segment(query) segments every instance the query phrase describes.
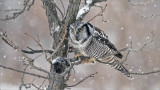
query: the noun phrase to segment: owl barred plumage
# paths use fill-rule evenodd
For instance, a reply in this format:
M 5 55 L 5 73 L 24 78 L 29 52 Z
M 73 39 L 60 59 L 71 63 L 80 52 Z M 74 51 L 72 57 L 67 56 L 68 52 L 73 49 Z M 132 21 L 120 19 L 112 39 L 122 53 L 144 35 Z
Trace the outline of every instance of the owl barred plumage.
M 69 29 L 69 33 L 71 40 L 72 43 L 74 47 L 75 48 L 80 51 L 80 53 L 87 57 L 93 57 L 97 59 L 97 60 L 104 61 L 108 63 L 116 69 L 120 71 L 129 77 L 130 77 L 130 75 L 127 69 L 121 64 L 120 63 L 116 58 L 118 58 L 122 59 L 123 56 L 109 40 L 107 35 L 101 30 L 96 27 L 95 27 L 89 23 L 87 23 L 78 21 L 70 25 Z

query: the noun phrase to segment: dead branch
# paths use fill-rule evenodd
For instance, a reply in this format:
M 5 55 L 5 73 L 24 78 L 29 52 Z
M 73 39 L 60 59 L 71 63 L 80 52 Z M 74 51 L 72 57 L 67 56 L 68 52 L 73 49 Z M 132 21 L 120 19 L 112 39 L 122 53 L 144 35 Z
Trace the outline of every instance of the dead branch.
M 32 1 L 31 4 L 28 5 L 27 11 L 29 11 L 32 5 L 33 7 L 35 0 L 30 0 Z
M 46 53 L 52 54 L 54 52 L 51 50 L 35 50 L 29 47 L 26 48 L 30 49 L 30 51 L 26 50 L 23 50 L 22 48 L 22 52 L 25 53 L 30 54 L 41 53 L 45 52 Z
M 131 5 L 132 6 L 143 6 L 151 3 L 155 1 L 156 0 L 150 0 L 143 2 L 145 3 L 133 4 L 131 1 L 133 0 L 128 0 L 128 1 Z
M 64 5 L 62 1 L 62 0 L 59 1 L 61 2 L 63 9 L 63 13 L 65 16 L 66 13 Z
M 24 87 L 27 89 L 31 88 L 31 86 L 35 86 L 33 84 L 35 80 L 34 78 L 30 83 L 26 84 L 24 84 Z
M 104 13 L 105 12 L 107 5 L 107 3 L 103 9 L 103 7 L 94 5 L 95 6 L 101 8 L 101 10 L 98 14 L 93 17 L 88 21 L 86 22 L 89 22 L 96 18 L 98 16 L 102 16 L 102 22 L 108 22 L 104 20 L 103 12 Z
M 40 89 L 43 85 L 46 80 L 47 79 L 44 79 L 38 88 L 38 90 L 40 90 Z M 47 77 L 48 77 L 48 76 L 47 75 Z
M 31 67 L 32 68 L 43 72 L 49 74 L 49 72 L 45 70 L 40 67 L 38 67 L 35 65 L 34 64 L 34 60 L 29 57 L 23 53 L 21 48 L 15 45 L 8 37 L 6 33 L 1 30 L 0 31 L 0 37 L 5 43 L 6 41 L 6 45 L 7 44 L 13 48 L 14 48 L 14 50 L 18 51 L 23 57 L 24 60 L 22 61 L 26 64 L 29 64 Z
M 130 72 L 130 74 L 135 75 L 147 75 L 156 73 L 160 73 L 160 70 L 158 71 L 145 72 L 138 73 Z
M 39 36 L 37 34 L 38 39 L 39 40 L 37 40 L 30 35 L 26 33 L 24 34 L 28 36 L 35 41 L 42 50 L 45 55 L 46 60 L 47 59 L 47 55 L 40 42 Z
M 31 73 L 22 71 L 20 70 L 15 69 L 10 67 L 5 67 L 7 66 L 0 65 L 0 67 L 6 69 L 14 71 L 21 73 L 26 73 L 24 74 L 35 76 L 41 78 L 50 79 L 47 77 L 43 76 Z
M 24 72 L 21 78 L 21 85 L 19 86 L 19 90 L 22 90 L 22 86 L 24 85 L 24 77 L 25 73 Z M 26 72 L 26 70 L 28 66 L 28 64 L 24 69 L 23 71 Z
M 144 6 L 152 3 L 157 0 L 149 0 L 143 3 L 135 4 L 132 3 L 131 0 L 128 0 L 128 1 L 132 8 L 134 8 L 137 14 L 138 15 L 144 19 L 149 19 L 153 18 L 158 17 L 160 16 L 158 13 L 158 15 L 154 15 L 152 14 L 149 16 L 145 16 L 141 14 L 141 13 L 137 11 L 135 7 L 140 6 Z
M 94 77 L 97 73 L 98 72 L 95 73 L 90 75 L 86 77 L 77 83 L 78 84 L 67 86 L 68 87 L 74 87 L 85 81 L 87 79 L 91 77 Z
M 29 10 L 34 3 L 35 0 L 32 0 L 32 3 L 30 5 L 29 2 L 31 0 L 25 0 L 23 5 L 24 5 L 23 9 L 22 10 L 18 12 L 14 12 L 13 15 L 14 16 L 10 16 L 6 15 L 7 16 L 3 19 L 0 19 L 0 20 L 5 21 L 17 18 L 19 16 L 27 10 L 28 12 Z M 28 9 L 27 7 L 28 5 Z M 8 11 L 9 11 L 9 10 L 8 9 Z
M 8 12 L 15 11 L 13 12 L 18 11 L 23 10 L 21 9 L 17 9 L 5 10 L 1 10 L 0 8 L 0 11 L 4 12 Z

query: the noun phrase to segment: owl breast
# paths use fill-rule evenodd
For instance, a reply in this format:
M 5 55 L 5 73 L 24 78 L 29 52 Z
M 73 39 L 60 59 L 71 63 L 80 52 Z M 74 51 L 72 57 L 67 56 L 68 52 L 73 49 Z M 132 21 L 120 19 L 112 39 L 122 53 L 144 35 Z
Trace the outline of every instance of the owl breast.
M 99 42 L 97 39 L 93 38 L 92 39 L 86 47 L 81 48 L 81 53 L 85 56 L 93 57 L 98 58 L 100 58 L 106 55 L 106 54 L 109 50 L 109 47 Z

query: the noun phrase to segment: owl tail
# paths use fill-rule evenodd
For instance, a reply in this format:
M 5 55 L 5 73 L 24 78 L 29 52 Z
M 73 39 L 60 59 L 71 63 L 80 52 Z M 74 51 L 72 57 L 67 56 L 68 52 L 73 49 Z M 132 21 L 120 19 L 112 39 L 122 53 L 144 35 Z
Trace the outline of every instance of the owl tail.
M 116 58 L 111 58 L 113 59 L 106 61 L 108 62 L 102 62 L 104 61 L 97 60 L 98 62 L 107 64 L 114 68 L 122 73 L 126 76 L 127 76 L 127 78 L 131 79 L 132 78 L 129 71 L 122 65 L 122 63 L 117 60 L 114 59 Z
M 107 64 L 111 65 L 113 67 L 117 70 L 121 72 L 126 76 L 131 79 L 133 77 L 130 76 L 130 72 L 121 64 L 123 63 L 121 63 L 117 60 L 113 59 L 113 60 L 107 62 Z

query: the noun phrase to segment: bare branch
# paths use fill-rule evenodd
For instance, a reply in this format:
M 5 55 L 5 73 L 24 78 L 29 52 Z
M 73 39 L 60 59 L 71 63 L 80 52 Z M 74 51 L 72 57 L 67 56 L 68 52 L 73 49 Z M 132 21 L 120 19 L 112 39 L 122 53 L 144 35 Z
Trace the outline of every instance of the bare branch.
M 26 88 L 27 89 L 31 88 L 31 86 L 35 86 L 33 84 L 35 80 L 34 78 L 31 82 L 32 83 L 24 84 L 25 89 Z
M 24 72 L 21 78 L 21 85 L 19 86 L 19 90 L 22 90 L 22 86 L 24 85 L 24 77 L 25 73 Z M 23 71 L 26 72 L 26 70 L 28 66 L 28 64 L 24 69 Z
M 60 13 L 63 19 L 64 15 L 58 6 L 56 4 L 56 7 Z
M 135 7 L 138 6 L 144 6 L 152 3 L 157 0 L 149 0 L 143 3 L 134 4 L 130 1 L 132 0 L 128 0 L 128 1 L 130 4 L 132 8 L 134 8 L 138 16 L 139 15 L 141 17 L 145 19 L 149 19 L 153 18 L 158 17 L 160 16 L 158 13 L 158 15 L 154 15 L 152 14 L 149 16 L 145 16 L 141 14 L 141 13 L 137 11 Z
M 31 73 L 22 71 L 20 70 L 14 69 L 10 67 L 5 67 L 7 66 L 0 65 L 0 67 L 6 69 L 14 71 L 21 73 L 24 73 L 28 75 L 37 76 L 35 77 L 48 79 L 50 78 L 43 76 Z
M 133 0 L 128 0 L 129 3 L 133 6 L 143 6 L 151 3 L 155 1 L 156 0 L 149 0 L 143 3 L 135 4 L 134 5 L 131 1 Z
M 32 5 L 33 7 L 35 0 L 31 0 L 32 2 L 32 3 L 28 5 L 28 7 L 27 11 L 29 11 Z
M 66 12 L 65 13 L 65 8 L 63 3 L 62 0 L 60 0 L 61 4 L 62 4 L 63 10 L 64 16 Z
M 130 72 L 130 74 L 135 75 L 147 75 L 156 73 L 160 73 L 160 70 L 158 71 L 147 72 L 145 73 L 146 72 L 138 73 Z
M 0 31 L 0 37 L 5 43 L 6 41 L 6 45 L 7 44 L 14 48 L 14 50 L 18 51 L 23 57 L 24 60 L 22 61 L 26 64 L 29 64 L 31 67 L 35 69 L 46 73 L 49 74 L 49 72 L 48 71 L 34 65 L 34 60 L 29 57 L 23 53 L 21 48 L 17 46 L 10 40 L 9 39 L 6 33 L 1 30 Z
M 46 80 L 47 79 L 44 79 L 38 88 L 38 90 L 41 88 Z M 48 76 L 47 75 L 47 77 L 48 77 Z
M 39 40 L 37 40 L 30 35 L 26 33 L 24 34 L 26 35 L 33 39 L 38 45 L 39 47 L 40 45 L 40 48 L 44 51 L 42 52 L 46 55 L 45 56 L 47 60 L 47 55 L 40 42 L 39 36 L 37 34 L 38 39 Z
M 67 86 L 68 87 L 74 87 L 78 85 L 87 79 L 91 77 L 94 77 L 97 73 L 98 72 L 95 73 L 90 75 L 86 77 L 77 83 L 78 84 Z
M 5 12 L 17 11 L 21 11 L 23 9 L 17 9 L 5 10 L 1 10 L 0 8 L 0 11 Z
M 108 22 L 104 20 L 103 11 L 104 13 L 107 6 L 107 3 L 103 9 L 103 7 L 99 7 L 101 8 L 101 11 L 96 15 L 87 22 L 89 22 L 96 18 L 98 16 L 102 16 L 102 22 Z
M 51 50 L 35 50 L 29 47 L 26 48 L 30 49 L 30 51 L 24 50 L 22 50 L 23 53 L 32 54 L 39 53 L 43 53 L 43 52 L 51 54 L 54 52 Z
M 152 33 L 151 40 L 148 41 L 143 44 L 142 47 L 141 47 L 138 49 L 132 49 L 132 47 L 127 49 L 130 51 L 135 52 L 137 52 L 142 51 L 145 47 L 153 42 L 153 39 L 155 35 L 153 31 L 152 30 L 151 35 Z M 132 46 L 132 43 L 131 44 Z
M 11 16 L 5 15 L 7 16 L 3 19 L 0 19 L 0 20 L 5 21 L 17 18 L 19 16 L 26 11 L 24 10 L 27 10 L 28 11 L 34 3 L 34 0 L 32 0 L 32 3 L 30 5 L 29 2 L 31 0 L 25 0 L 23 6 L 24 4 L 24 7 L 21 11 L 13 13 L 13 16 Z M 9 11 L 8 9 L 7 11 Z M 28 5 L 28 8 L 27 7 Z M 27 8 L 27 9 L 26 9 L 26 8 Z

